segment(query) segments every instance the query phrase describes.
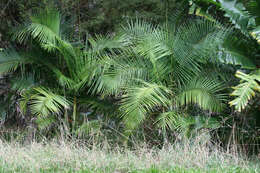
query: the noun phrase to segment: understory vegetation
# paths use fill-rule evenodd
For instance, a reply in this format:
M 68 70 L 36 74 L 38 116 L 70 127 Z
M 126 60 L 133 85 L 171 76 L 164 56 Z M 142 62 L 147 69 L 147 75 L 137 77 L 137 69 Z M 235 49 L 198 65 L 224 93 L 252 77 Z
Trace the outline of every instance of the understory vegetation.
M 260 2 L 253 0 L 141 0 L 124 1 L 116 0 L 74 0 L 22 0 L 18 2 L 11 0 L 1 0 L 0 5 L 0 132 L 1 137 L 0 152 L 0 171 L 5 172 L 118 172 L 148 173 L 161 172 L 259 172 L 260 130 Z

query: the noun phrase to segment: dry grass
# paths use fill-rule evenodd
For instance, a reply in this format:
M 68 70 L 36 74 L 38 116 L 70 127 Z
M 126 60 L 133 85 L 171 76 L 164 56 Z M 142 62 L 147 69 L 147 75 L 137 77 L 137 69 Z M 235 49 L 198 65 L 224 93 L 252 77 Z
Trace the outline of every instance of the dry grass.
M 195 169 L 204 172 L 211 170 L 218 172 L 237 170 L 244 172 L 256 172 L 260 171 L 257 165 L 249 166 L 250 162 L 239 157 L 235 154 L 227 153 L 222 151 L 217 147 L 208 147 L 196 141 L 192 143 L 167 145 L 160 149 L 155 149 L 147 147 L 145 144 L 132 150 L 119 148 L 120 147 L 112 148 L 108 145 L 102 145 L 102 147 L 86 147 L 78 142 L 58 142 L 51 142 L 47 144 L 39 143 L 32 143 L 28 145 L 22 145 L 18 143 L 10 143 L 0 142 L 0 167 L 2 172 L 10 171 L 11 172 L 42 172 L 49 170 L 53 170 L 50 172 L 69 172 L 70 169 L 73 172 L 77 171 L 91 169 L 93 173 L 97 171 L 106 172 L 121 173 L 126 172 L 130 172 L 134 170 L 143 170 L 155 167 L 160 170 L 170 170 L 177 167 L 189 170 Z

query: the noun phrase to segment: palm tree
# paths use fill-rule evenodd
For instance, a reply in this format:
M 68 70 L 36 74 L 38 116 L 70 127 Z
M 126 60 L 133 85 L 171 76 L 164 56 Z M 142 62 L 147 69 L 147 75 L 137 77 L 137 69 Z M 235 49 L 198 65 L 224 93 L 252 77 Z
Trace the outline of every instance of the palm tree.
M 75 130 L 79 104 L 90 105 L 92 109 L 102 109 L 106 111 L 111 108 L 122 117 L 126 127 L 127 136 L 142 123 L 150 115 L 155 115 L 159 126 L 164 129 L 174 126 L 175 118 L 186 111 L 192 103 L 201 109 L 214 113 L 221 112 L 225 107 L 227 99 L 226 83 L 226 76 L 220 73 L 221 68 L 224 64 L 239 65 L 245 68 L 254 68 L 254 64 L 243 53 L 238 56 L 233 47 L 229 46 L 233 33 L 231 29 L 225 27 L 218 23 L 199 18 L 185 22 L 175 22 L 174 18 L 165 25 L 154 25 L 141 20 L 131 21 L 115 36 L 97 36 L 88 40 L 86 44 L 81 44 L 77 46 L 70 42 L 61 28 L 61 17 L 57 11 L 52 9 L 45 9 L 33 14 L 28 22 L 19 27 L 13 36 L 15 40 L 25 45 L 27 51 L 11 49 L 0 53 L 0 71 L 5 74 L 10 72 L 17 77 L 23 77 L 26 81 L 30 75 L 32 80 L 30 87 L 26 89 L 25 85 L 20 85 L 19 90 L 21 94 L 21 108 L 25 111 L 28 106 L 31 113 L 42 117 L 54 114 L 63 114 L 68 122 L 68 114 L 72 113 L 72 129 Z M 103 99 L 110 99 L 110 106 L 100 106 Z
M 213 22 L 202 19 L 198 19 L 179 25 L 173 22 L 163 26 L 150 24 L 142 20 L 130 21 L 127 26 L 122 27 L 122 33 L 127 35 L 131 45 L 119 52 L 111 54 L 105 58 L 102 73 L 93 84 L 93 91 L 101 93 L 104 95 L 112 95 L 120 99 L 120 111 L 129 134 L 136 128 L 150 115 L 158 115 L 158 122 L 162 128 L 169 127 L 174 121 L 173 116 L 179 115 L 179 112 L 185 112 L 186 107 L 191 104 L 195 104 L 202 109 L 212 112 L 221 112 L 224 108 L 226 104 L 227 98 L 225 75 L 221 75 L 220 70 L 221 64 L 226 64 L 239 65 L 248 68 L 254 68 L 254 64 L 245 56 L 237 56 L 227 44 L 233 33 L 230 28 L 226 28 L 217 22 Z
M 85 45 L 73 46 L 66 37 L 67 33 L 61 29 L 68 28 L 65 23 L 61 23 L 61 17 L 58 11 L 49 8 L 38 11 L 30 17 L 30 21 L 21 25 L 14 34 L 13 38 L 27 47 L 27 51 L 11 49 L 1 52 L 0 57 L 0 70 L 2 74 L 9 74 L 10 72 L 14 75 L 24 79 L 27 80 L 26 76 L 31 76 L 34 84 L 28 89 L 26 85 L 22 85 L 18 88 L 21 92 L 21 107 L 25 112 L 28 105 L 32 114 L 46 117 L 52 114 L 57 114 L 64 113 L 68 122 L 68 112 L 72 104 L 73 107 L 72 113 L 73 125 L 73 129 L 75 129 L 77 112 L 77 105 L 79 102 L 92 105 L 101 99 L 87 99 L 89 91 L 86 90 L 91 83 L 94 76 L 100 70 L 99 65 L 102 58 L 108 50 L 116 49 L 126 45 L 127 41 L 124 37 L 116 38 L 109 38 L 109 37 L 90 40 L 91 44 L 89 48 Z

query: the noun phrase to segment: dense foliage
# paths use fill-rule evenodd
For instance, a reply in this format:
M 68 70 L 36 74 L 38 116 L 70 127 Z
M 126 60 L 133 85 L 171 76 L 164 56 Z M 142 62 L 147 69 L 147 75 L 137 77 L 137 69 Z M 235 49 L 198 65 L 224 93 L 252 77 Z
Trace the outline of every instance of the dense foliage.
M 2 127 L 24 129 L 30 126 L 28 134 L 50 138 L 57 136 L 87 139 L 94 137 L 98 140 L 104 137 L 117 141 L 117 139 L 126 141 L 144 140 L 151 143 L 160 144 L 167 141 L 184 140 L 203 133 L 207 135 L 207 140 L 213 140 L 228 148 L 233 144 L 238 144 L 246 152 L 255 152 L 259 144 L 259 111 L 260 72 L 259 68 L 260 42 L 260 4 L 255 1 L 199 0 L 187 1 L 183 0 L 115 1 L 111 0 L 101 1 L 66 0 L 60 1 L 43 1 L 35 0 L 14 2 L 6 0 L 0 3 L 1 11 L 0 31 L 0 43 L 1 105 L 0 110 Z

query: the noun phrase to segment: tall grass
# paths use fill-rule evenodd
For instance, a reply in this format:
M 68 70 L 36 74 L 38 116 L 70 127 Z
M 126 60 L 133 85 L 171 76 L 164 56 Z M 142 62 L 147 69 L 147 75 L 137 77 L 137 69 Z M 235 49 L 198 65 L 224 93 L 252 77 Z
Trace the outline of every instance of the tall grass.
M 79 172 L 91 172 L 124 173 L 131 172 L 139 173 L 148 172 L 146 173 L 167 172 L 221 172 L 260 172 L 260 166 L 256 163 L 251 162 L 235 153 L 229 153 L 222 151 L 219 147 L 202 143 L 196 140 L 194 141 L 171 144 L 167 144 L 160 148 L 154 148 L 150 147 L 145 144 L 139 145 L 131 149 L 119 147 L 112 147 L 105 142 L 102 145 L 88 146 L 78 141 L 70 142 L 58 141 L 60 142 L 37 143 L 33 143 L 25 145 L 23 144 L 13 142 L 13 143 L 0 142 L 0 172 Z

